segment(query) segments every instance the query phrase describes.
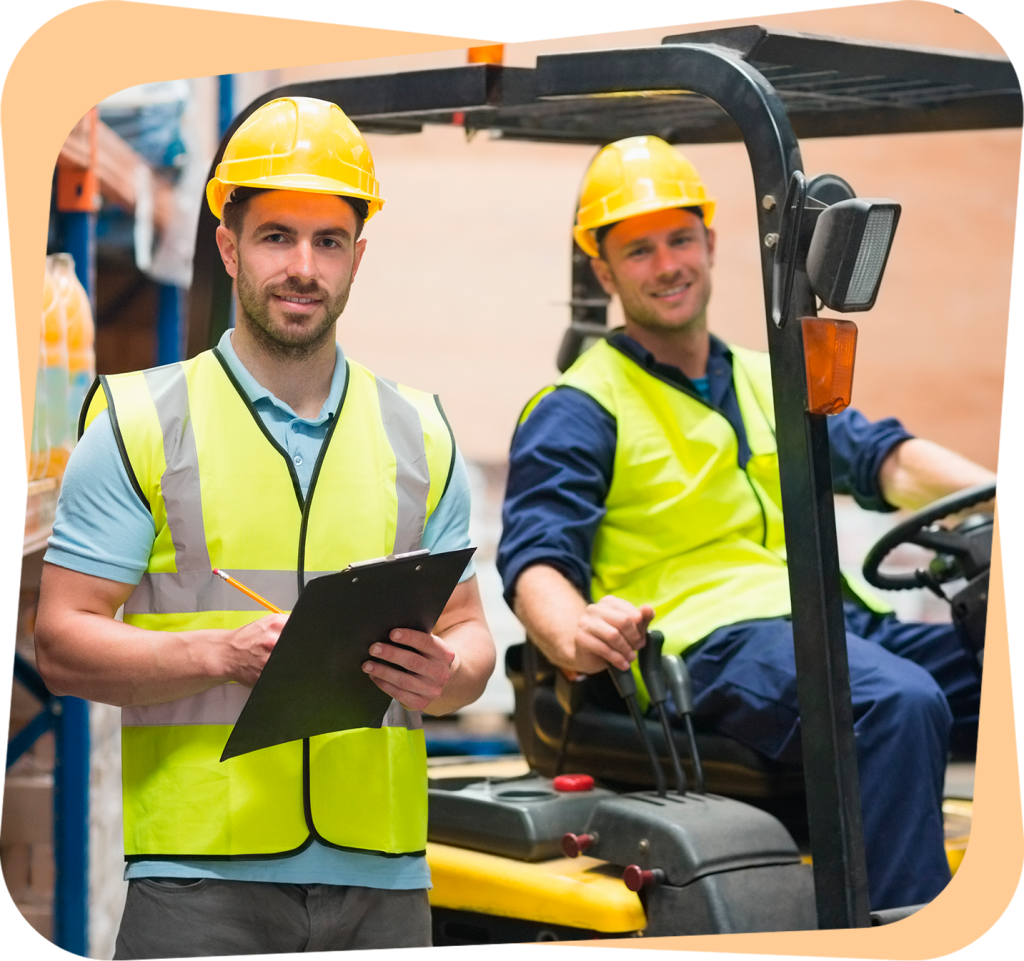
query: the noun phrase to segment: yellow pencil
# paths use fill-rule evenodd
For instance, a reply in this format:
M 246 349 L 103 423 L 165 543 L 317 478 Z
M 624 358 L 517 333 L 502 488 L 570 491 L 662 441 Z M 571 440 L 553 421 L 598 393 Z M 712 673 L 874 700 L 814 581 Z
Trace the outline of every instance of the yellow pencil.
M 270 611 L 276 613 L 286 613 L 253 591 L 246 587 L 238 581 L 220 569 L 213 569 L 213 573 Z

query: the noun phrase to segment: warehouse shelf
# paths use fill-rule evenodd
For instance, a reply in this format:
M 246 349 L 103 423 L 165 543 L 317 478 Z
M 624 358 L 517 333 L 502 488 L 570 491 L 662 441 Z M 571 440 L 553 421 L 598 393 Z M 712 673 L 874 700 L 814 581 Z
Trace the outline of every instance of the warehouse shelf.
M 23 551 L 23 555 L 32 554 L 45 548 L 47 540 L 51 533 L 60 485 L 59 478 L 53 477 L 29 482 L 27 499 Z
M 95 169 L 100 194 L 106 202 L 113 203 L 131 214 L 136 207 L 139 178 L 137 171 L 141 168 L 151 171 L 148 162 L 113 130 L 99 119 L 91 120 L 87 114 L 72 130 L 59 153 L 57 166 L 79 170 L 89 169 L 91 152 L 89 124 L 95 122 L 97 155 Z M 154 225 L 159 229 L 167 226 L 172 216 L 174 203 L 172 186 L 159 176 L 151 175 L 153 188 L 153 209 Z

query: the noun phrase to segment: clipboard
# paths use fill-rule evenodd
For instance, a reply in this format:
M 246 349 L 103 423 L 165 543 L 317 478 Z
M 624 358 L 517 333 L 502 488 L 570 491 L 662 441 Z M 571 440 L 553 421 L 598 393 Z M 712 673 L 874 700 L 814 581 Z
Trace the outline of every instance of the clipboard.
M 390 631 L 399 627 L 431 632 L 476 548 L 467 548 L 433 555 L 426 551 L 355 564 L 343 571 L 312 579 L 305 587 L 236 722 L 222 752 L 221 761 L 286 742 L 355 728 L 379 727 L 392 701 L 360 667 L 370 659 L 369 648 L 375 641 L 387 642 Z

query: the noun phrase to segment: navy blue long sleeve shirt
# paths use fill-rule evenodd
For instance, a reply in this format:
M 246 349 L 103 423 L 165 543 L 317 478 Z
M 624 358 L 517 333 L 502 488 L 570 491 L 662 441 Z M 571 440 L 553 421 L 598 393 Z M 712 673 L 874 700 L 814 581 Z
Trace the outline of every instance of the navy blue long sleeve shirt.
M 508 482 L 503 510 L 503 528 L 497 559 L 507 601 L 511 604 L 518 575 L 527 567 L 542 561 L 563 573 L 585 597 L 590 597 L 592 547 L 612 478 L 616 441 L 616 420 L 590 396 L 572 387 L 561 387 L 544 397 L 516 431 L 511 445 Z M 828 418 L 834 491 L 851 495 L 864 508 L 881 512 L 895 509 L 883 499 L 878 480 L 880 465 L 895 446 L 912 436 L 896 418 L 871 422 L 859 412 L 851 408 Z M 695 386 L 677 367 L 657 362 L 650 352 L 621 332 L 612 336 L 612 344 L 641 366 L 691 392 L 701 389 L 709 402 L 724 414 L 737 434 L 739 467 L 744 467 L 751 454 L 732 378 L 731 352 L 724 343 L 712 335 L 705 384 Z

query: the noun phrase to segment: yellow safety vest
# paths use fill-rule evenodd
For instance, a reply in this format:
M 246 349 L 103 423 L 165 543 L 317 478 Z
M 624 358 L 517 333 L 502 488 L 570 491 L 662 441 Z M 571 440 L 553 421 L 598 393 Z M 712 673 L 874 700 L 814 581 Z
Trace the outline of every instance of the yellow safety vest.
M 733 377 L 751 456 L 744 470 L 738 466 L 738 437 L 726 417 L 709 403 L 648 371 L 603 339 L 584 353 L 556 383 L 584 391 L 615 419 L 617 436 L 612 478 L 591 554 L 593 600 L 612 593 L 636 605 L 651 604 L 657 613 L 652 626 L 664 632 L 666 653 L 681 653 L 718 627 L 744 620 L 788 615 L 790 604 L 769 361 L 767 355 L 732 346 Z M 524 411 L 524 420 L 544 395 L 556 388 L 550 386 L 533 398 Z
M 241 627 L 267 612 L 211 573 L 214 566 L 227 571 L 284 610 L 290 610 L 308 579 L 343 569 L 351 562 L 418 549 L 424 526 L 444 493 L 454 464 L 455 444 L 437 398 L 390 382 L 349 360 L 345 393 L 322 448 L 304 499 L 290 458 L 270 437 L 216 348 L 183 363 L 99 379 L 102 386 L 87 403 L 83 429 L 106 407 L 132 484 L 153 515 L 156 534 L 146 574 L 125 605 L 124 622 L 148 629 L 170 631 Z M 422 854 L 426 843 L 427 811 L 425 747 L 420 715 L 393 702 L 381 728 L 354 730 L 283 744 L 221 762 L 219 756 L 250 689 L 231 682 L 181 700 L 122 710 L 122 757 L 126 859 L 263 857 L 295 853 L 315 839 L 336 847 L 386 855 Z
M 612 478 L 592 550 L 592 598 L 613 594 L 636 605 L 651 604 L 657 613 L 651 626 L 664 632 L 666 653 L 681 653 L 718 628 L 746 620 L 787 616 L 791 611 L 769 355 L 731 345 L 733 381 L 751 455 L 744 469 L 738 465 L 738 437 L 724 414 L 695 394 L 647 370 L 603 339 L 585 352 L 553 386 L 540 391 L 527 405 L 520 420 L 525 420 L 539 401 L 559 385 L 583 390 L 616 420 L 616 446 Z M 845 587 L 874 611 L 892 610 L 848 578 Z M 647 696 L 637 664 L 633 664 L 643 701 Z

